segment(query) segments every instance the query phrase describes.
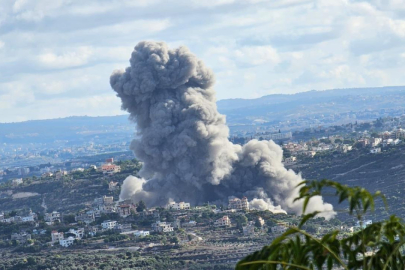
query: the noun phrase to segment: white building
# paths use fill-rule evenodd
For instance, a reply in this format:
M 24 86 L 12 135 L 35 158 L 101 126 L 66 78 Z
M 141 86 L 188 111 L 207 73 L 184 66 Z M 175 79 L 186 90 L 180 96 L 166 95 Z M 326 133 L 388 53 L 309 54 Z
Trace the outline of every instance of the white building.
M 374 147 L 378 146 L 382 141 L 382 138 L 372 138 L 371 141 L 371 146 Z
M 84 228 L 80 228 L 76 230 L 74 229 L 68 229 L 70 230 L 66 233 L 71 234 L 75 235 L 74 238 L 77 239 L 82 239 L 84 235 Z
M 59 244 L 64 247 L 68 247 L 72 245 L 73 245 L 75 238 L 70 236 L 71 237 L 67 237 L 69 238 L 59 240 Z
M 105 221 L 101 224 L 102 228 L 106 230 L 113 229 L 114 229 L 117 224 L 117 221 L 105 220 L 107 221 Z
M 231 224 L 231 222 L 228 216 L 223 216 L 223 217 L 219 219 L 214 222 L 214 226 L 219 227 L 226 226 L 230 226 Z
M 12 180 L 12 184 L 13 186 L 17 186 L 23 183 L 23 179 L 21 178 L 17 178 Z
M 51 212 L 53 213 L 46 213 L 44 218 L 48 225 L 51 225 L 56 221 L 60 222 L 60 213 L 56 211 Z
M 182 210 L 186 210 L 190 209 L 190 203 L 181 202 L 177 203 L 176 202 L 173 202 L 169 203 L 166 207 L 167 209 Z
M 137 230 L 133 232 L 134 236 L 139 237 L 144 237 L 150 235 L 150 232 L 148 231 L 141 230 Z
M 35 220 L 35 215 L 29 215 L 21 218 L 22 222 L 34 222 Z
M 157 222 L 152 224 L 152 227 L 153 231 L 160 233 L 165 233 L 174 231 L 174 229 L 171 225 L 170 223 L 163 222 L 157 221 Z
M 296 158 L 295 156 L 292 156 L 284 159 L 284 164 L 287 165 L 291 165 L 295 164 L 297 159 Z

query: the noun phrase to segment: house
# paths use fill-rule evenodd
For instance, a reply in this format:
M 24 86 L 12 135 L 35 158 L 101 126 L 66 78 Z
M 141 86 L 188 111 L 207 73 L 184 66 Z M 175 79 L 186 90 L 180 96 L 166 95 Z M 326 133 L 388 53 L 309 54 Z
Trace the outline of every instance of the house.
M 297 160 L 295 156 L 290 156 L 292 157 L 285 158 L 284 161 L 284 165 L 291 165 L 295 164 L 296 160 Z
M 244 236 L 250 236 L 255 234 L 255 231 L 254 222 L 250 222 L 245 226 L 243 228 L 243 232 Z
M 231 222 L 228 216 L 223 216 L 223 217 L 215 221 L 214 224 L 215 227 L 219 227 L 226 226 L 226 227 L 231 225 Z
M 95 218 L 94 211 L 87 211 L 89 212 L 79 214 L 75 216 L 75 221 L 78 222 L 82 222 L 87 224 L 85 225 L 87 225 L 95 221 Z
M 99 229 L 98 228 L 97 226 L 90 226 L 92 227 L 88 227 L 87 230 L 89 235 L 94 237 L 97 233 Z
M 18 233 L 13 233 L 11 236 L 11 240 L 15 240 L 22 244 L 26 243 L 29 240 L 31 240 L 31 234 L 29 234 L 25 232 L 22 232 Z
M 46 213 L 44 218 L 46 222 L 48 225 L 52 225 L 55 221 L 60 222 L 60 213 L 56 211 L 51 212 L 53 213 Z
M 102 165 L 101 169 L 104 175 L 105 174 L 110 174 L 119 173 L 121 171 L 121 167 L 117 165 L 113 164 L 105 164 L 103 165 Z
M 76 230 L 74 229 L 69 229 L 69 231 L 65 234 L 73 234 L 75 239 L 82 239 L 84 235 L 84 228 L 80 228 Z
M 190 222 L 186 222 L 182 223 L 182 226 L 185 227 L 194 227 L 198 224 L 197 223 L 196 221 L 188 221 Z
M 137 230 L 133 232 L 134 236 L 139 237 L 144 237 L 150 235 L 150 232 L 149 231 Z
M 382 141 L 382 138 L 372 138 L 371 141 L 371 146 L 374 147 L 378 146 Z
M 98 209 L 94 209 L 100 211 L 100 213 L 116 213 L 117 211 L 117 207 L 115 205 L 111 204 L 107 205 L 102 205 L 98 206 Z
M 63 232 L 53 231 L 51 233 L 51 242 L 53 243 L 58 242 L 64 238 L 64 234 Z
M 370 153 L 374 154 L 379 153 L 381 153 L 381 148 L 374 148 L 370 150 Z
M 118 212 L 121 217 L 127 217 L 131 215 L 131 206 L 126 204 L 122 205 L 121 204 L 118 208 Z
M 181 202 L 177 203 L 176 202 L 173 202 L 169 203 L 166 207 L 167 209 L 182 210 L 189 210 L 190 208 L 190 203 Z
M 127 232 L 131 231 L 132 227 L 133 226 L 129 223 L 125 223 L 127 224 L 117 224 L 114 229 L 120 232 Z
M 75 240 L 75 238 L 71 236 L 69 237 L 68 238 L 59 240 L 59 244 L 64 247 L 68 247 L 72 245 L 73 245 L 73 244 Z
M 163 233 L 170 232 L 174 231 L 174 229 L 171 225 L 170 223 L 162 222 L 158 221 L 152 224 L 152 230 L 159 233 Z
M 17 179 L 13 179 L 12 182 L 12 186 L 14 186 L 14 187 L 19 185 L 23 183 L 23 179 L 21 178 L 15 178 Z
M 117 186 L 118 182 L 110 181 L 108 185 L 109 185 L 109 191 L 113 191 L 119 188 L 118 184 Z
M 34 222 L 35 221 L 34 216 L 24 216 L 26 217 L 22 217 L 22 222 Z
M 21 217 L 21 221 L 24 222 L 34 222 L 37 216 L 35 213 L 34 214 L 30 208 L 29 212 L 30 213 L 26 216 Z
M 109 205 L 114 204 L 114 200 L 113 196 L 103 196 L 103 204 L 105 205 Z
M 241 199 L 234 197 L 233 198 L 232 196 L 228 198 L 228 209 L 243 210 L 247 211 L 248 209 L 249 211 L 249 203 L 247 198 L 245 197 L 244 197 Z
M 101 225 L 104 230 L 107 230 L 114 229 L 117 224 L 117 221 L 105 220 L 107 221 L 104 221 Z

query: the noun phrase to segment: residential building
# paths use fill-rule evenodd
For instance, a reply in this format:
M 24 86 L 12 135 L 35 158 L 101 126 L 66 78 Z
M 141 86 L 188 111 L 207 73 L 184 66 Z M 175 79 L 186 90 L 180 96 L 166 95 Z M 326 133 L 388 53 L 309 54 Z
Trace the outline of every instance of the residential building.
M 374 147 L 378 146 L 382 141 L 382 138 L 372 138 L 371 141 L 371 146 Z
M 243 210 L 247 211 L 248 209 L 249 211 L 249 203 L 247 198 L 245 197 L 244 197 L 241 199 L 234 197 L 229 197 L 228 200 L 228 209 Z
M 114 229 L 120 232 L 128 232 L 132 230 L 132 225 L 130 223 L 127 223 L 123 224 L 117 224 Z
M 223 216 L 223 217 L 219 219 L 214 222 L 214 226 L 219 227 L 226 226 L 230 226 L 231 224 L 231 222 L 228 216 Z
M 87 230 L 89 235 L 94 237 L 97 233 L 99 230 L 97 226 L 90 226 L 92 227 L 88 227 Z
M 15 240 L 22 244 L 26 243 L 29 240 L 31 240 L 31 234 L 29 234 L 25 232 L 22 232 L 18 233 L 13 233 L 11 236 L 11 240 Z
M 197 224 L 197 222 L 195 221 L 190 220 L 192 221 L 182 223 L 182 226 L 185 227 L 195 227 Z
M 117 186 L 118 182 L 110 181 L 109 184 L 109 191 L 113 191 L 119 188 L 118 184 Z
M 66 233 L 69 234 L 73 234 L 75 239 L 82 239 L 84 235 L 84 228 L 80 228 L 76 230 L 74 229 L 68 229 L 70 230 Z
M 104 230 L 107 230 L 114 229 L 117 224 L 117 221 L 105 220 L 107 221 L 104 221 L 101 225 Z
M 61 216 L 59 212 L 55 211 L 51 212 L 53 213 L 46 213 L 44 218 L 46 222 L 50 224 L 51 226 L 54 222 L 58 222 L 62 221 L 60 219 Z
M 64 247 L 68 247 L 74 244 L 75 238 L 71 236 L 69 237 L 68 238 L 59 240 L 59 244 Z
M 141 230 L 137 230 L 133 232 L 134 236 L 139 237 L 144 237 L 150 235 L 150 232 L 148 231 Z
M 101 169 L 104 174 L 110 174 L 119 173 L 121 171 L 121 167 L 117 165 L 113 164 L 106 164 L 102 165 Z
M 174 229 L 171 225 L 170 223 L 163 222 L 157 221 L 157 222 L 152 224 L 152 227 L 153 231 L 160 233 L 164 232 L 162 233 L 170 232 L 174 231 Z
M 13 186 L 17 186 L 23 183 L 23 179 L 21 178 L 17 178 L 12 180 L 12 184 Z
M 295 156 L 290 156 L 292 157 L 285 158 L 283 163 L 285 164 L 283 165 L 291 165 L 295 164 L 297 159 L 296 158 Z
M 131 206 L 126 204 L 122 205 L 119 205 L 118 210 L 119 215 L 122 217 L 126 217 L 131 215 Z
M 245 226 L 243 228 L 243 232 L 244 236 L 251 236 L 255 234 L 255 231 L 254 222 L 250 222 Z
M 114 200 L 113 196 L 103 196 L 103 204 L 105 205 L 109 205 L 114 204 Z
M 51 240 L 52 238 L 51 242 L 53 243 L 58 242 L 64 238 L 64 234 L 63 232 L 53 231 L 51 233 Z
M 75 221 L 78 222 L 82 222 L 87 224 L 85 225 L 87 225 L 95 221 L 95 216 L 94 211 L 87 211 L 89 212 L 79 214 L 75 216 Z
M 181 202 L 177 203 L 176 202 L 173 202 L 169 203 L 166 207 L 167 209 L 182 210 L 186 210 L 190 209 L 190 203 Z

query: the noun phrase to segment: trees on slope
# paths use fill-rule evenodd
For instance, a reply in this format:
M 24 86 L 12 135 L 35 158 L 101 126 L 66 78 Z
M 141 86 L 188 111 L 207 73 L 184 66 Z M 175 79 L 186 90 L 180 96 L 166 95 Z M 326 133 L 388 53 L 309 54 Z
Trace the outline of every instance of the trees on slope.
M 236 270 L 267 270 L 286 269 L 290 270 L 303 269 L 307 270 L 318 269 L 343 269 L 347 270 L 362 269 L 384 270 L 393 269 L 405 269 L 405 257 L 404 253 L 405 237 L 405 226 L 398 217 L 392 216 L 386 220 L 366 226 L 362 223 L 364 215 L 369 211 L 374 211 L 375 201 L 379 197 L 386 205 L 385 198 L 380 192 L 372 193 L 363 188 L 357 187 L 350 187 L 328 180 L 309 182 L 305 181 L 300 184 L 299 197 L 295 200 L 303 200 L 304 214 L 309 201 L 313 196 L 321 195 L 323 191 L 333 189 L 340 203 L 347 203 L 348 213 L 353 216 L 359 221 L 360 229 L 347 236 L 338 230 L 325 234 L 322 238 L 318 238 L 303 230 L 303 226 L 310 220 L 316 217 L 319 212 L 315 212 L 304 215 L 299 225 L 288 229 L 284 234 L 274 240 L 271 244 L 241 260 L 236 266 Z

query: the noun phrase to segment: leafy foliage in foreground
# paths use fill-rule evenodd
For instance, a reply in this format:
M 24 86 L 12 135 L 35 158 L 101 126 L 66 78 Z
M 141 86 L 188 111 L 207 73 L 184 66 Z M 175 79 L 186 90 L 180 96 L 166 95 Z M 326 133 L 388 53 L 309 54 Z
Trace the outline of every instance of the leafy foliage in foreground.
M 301 188 L 297 200 L 303 200 L 303 209 L 305 214 L 307 204 L 312 197 L 321 195 L 324 188 L 335 189 L 335 194 L 339 199 L 339 203 L 347 202 L 349 214 L 355 216 L 359 222 L 361 229 L 346 237 L 338 230 L 329 233 L 318 239 L 302 229 L 307 221 L 316 217 L 319 212 L 315 212 L 304 215 L 298 227 L 292 227 L 279 237 L 274 240 L 271 244 L 241 260 L 236 266 L 236 270 L 251 270 L 304 269 L 308 270 L 317 269 L 392 269 L 405 269 L 405 257 L 403 248 L 405 244 L 405 226 L 398 217 L 392 215 L 389 219 L 363 227 L 363 217 L 369 211 L 374 209 L 375 199 L 380 198 L 385 202 L 385 198 L 380 192 L 372 193 L 363 188 L 357 187 L 350 187 L 328 180 L 305 182 L 300 183 Z

